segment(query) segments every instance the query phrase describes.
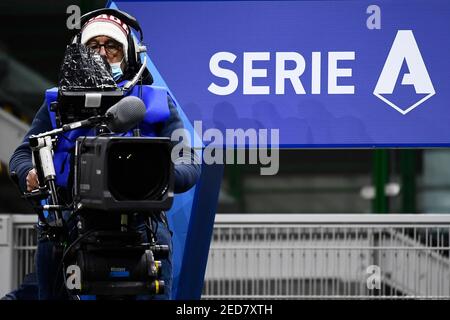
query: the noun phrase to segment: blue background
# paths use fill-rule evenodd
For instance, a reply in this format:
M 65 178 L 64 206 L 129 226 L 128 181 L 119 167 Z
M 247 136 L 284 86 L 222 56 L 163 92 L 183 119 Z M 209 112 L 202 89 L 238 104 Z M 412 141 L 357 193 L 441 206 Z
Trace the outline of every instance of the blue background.
M 447 125 L 450 115 L 447 107 L 450 96 L 448 82 L 450 67 L 449 54 L 450 2 L 437 0 L 425 1 L 377 1 L 382 13 L 382 30 L 368 30 L 366 9 L 373 1 L 333 1 L 117 1 L 108 5 L 125 11 L 136 17 L 142 26 L 150 60 L 148 67 L 155 79 L 155 85 L 166 87 L 174 99 L 185 126 L 193 134 L 192 122 L 202 119 L 204 131 L 208 128 L 228 129 L 239 128 L 276 128 L 280 130 L 281 147 L 336 148 L 345 147 L 450 146 L 450 130 Z M 174 205 L 168 214 L 169 223 L 174 233 L 174 276 L 173 299 L 199 299 L 201 294 L 223 169 L 223 165 L 202 165 L 201 177 L 194 189 L 175 197 Z M 412 29 L 437 94 L 406 115 L 401 114 L 377 98 L 372 94 L 396 34 L 401 29 Z M 271 62 L 256 62 L 254 67 L 267 67 L 269 78 L 254 80 L 254 85 L 269 85 L 273 94 L 275 89 L 275 52 L 292 51 L 301 53 L 306 61 L 306 69 L 301 78 L 307 95 L 297 95 L 287 82 L 285 95 L 242 95 L 242 53 L 251 51 L 271 52 Z M 237 55 L 236 63 L 227 66 L 239 74 L 240 84 L 236 92 L 228 96 L 217 96 L 206 90 L 211 82 L 221 83 L 209 70 L 209 62 L 212 54 L 226 50 Z M 327 95 L 327 58 L 328 51 L 356 51 L 356 61 L 342 61 L 338 67 L 354 69 L 352 78 L 338 80 L 339 85 L 355 84 L 356 95 Z M 322 95 L 310 95 L 310 64 L 312 51 L 322 52 Z M 394 100 L 398 103 L 409 105 L 423 97 L 416 95 L 412 86 L 396 87 Z
M 436 146 L 450 144 L 449 112 L 450 90 L 448 82 L 450 71 L 450 44 L 449 40 L 450 22 L 450 2 L 441 0 L 391 1 L 279 1 L 169 1 L 121 2 L 119 7 L 135 16 L 142 25 L 150 57 L 191 122 L 202 119 L 204 128 L 280 128 L 280 144 L 285 147 L 303 147 Z M 437 94 L 404 116 L 372 94 L 398 29 L 413 31 Z M 287 80 L 285 95 L 275 95 L 275 52 L 294 51 L 303 55 L 306 61 L 306 69 L 301 79 L 307 95 L 297 95 Z M 254 79 L 254 85 L 270 85 L 272 95 L 242 95 L 242 66 L 243 52 L 271 51 L 271 61 L 255 62 L 254 67 L 268 68 L 268 79 Z M 234 64 L 221 64 L 238 73 L 239 87 L 232 95 L 218 96 L 206 90 L 211 82 L 224 85 L 226 81 L 216 77 L 209 71 L 209 62 L 212 55 L 220 51 L 229 51 L 238 56 Z M 338 85 L 355 85 L 355 95 L 328 95 L 327 90 L 327 55 L 329 51 L 356 51 L 355 61 L 341 61 L 338 67 L 354 69 L 352 78 L 339 78 Z M 321 95 L 311 95 L 311 54 L 314 50 L 322 53 Z M 420 99 L 412 86 L 397 86 L 392 99 L 400 104 L 409 105 Z M 381 7 L 381 30 L 369 30 L 366 26 L 367 14 L 366 9 L 372 3 Z

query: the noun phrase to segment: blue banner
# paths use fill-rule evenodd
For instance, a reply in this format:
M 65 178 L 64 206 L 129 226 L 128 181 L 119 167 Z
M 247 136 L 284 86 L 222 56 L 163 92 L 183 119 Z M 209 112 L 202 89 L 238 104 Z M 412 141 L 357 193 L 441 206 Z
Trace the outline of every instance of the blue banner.
M 230 147 L 275 144 L 288 148 L 429 147 L 450 146 L 449 103 L 450 45 L 448 39 L 450 28 L 450 2 L 442 0 L 404 0 L 368 2 L 370 1 L 333 1 L 116 1 L 110 4 L 135 16 L 142 26 L 149 62 L 148 67 L 155 80 L 155 85 L 167 87 L 192 138 L 200 138 L 204 144 L 225 144 Z M 201 177 L 195 188 L 176 197 L 168 216 L 174 235 L 173 269 L 174 275 L 172 299 L 200 299 L 223 169 L 223 165 L 203 164 Z
M 135 16 L 142 25 L 150 59 L 164 78 L 167 85 L 191 122 L 202 120 L 200 138 L 210 128 L 217 128 L 225 135 L 227 129 L 279 129 L 279 144 L 283 147 L 325 147 L 450 146 L 449 105 L 450 44 L 448 40 L 450 28 L 450 2 L 442 0 L 376 1 L 355 1 L 172 1 L 118 2 L 119 8 Z

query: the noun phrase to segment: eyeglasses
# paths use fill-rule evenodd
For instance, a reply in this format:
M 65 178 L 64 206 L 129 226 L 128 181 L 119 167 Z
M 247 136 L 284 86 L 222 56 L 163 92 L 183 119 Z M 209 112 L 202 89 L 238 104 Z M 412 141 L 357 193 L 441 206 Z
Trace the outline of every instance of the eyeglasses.
M 95 41 L 88 43 L 86 46 L 91 49 L 98 53 L 100 52 L 102 46 L 104 47 L 107 54 L 111 55 L 115 55 L 120 51 L 122 50 L 122 45 L 118 43 L 110 41 L 106 43 L 102 44 L 99 43 Z

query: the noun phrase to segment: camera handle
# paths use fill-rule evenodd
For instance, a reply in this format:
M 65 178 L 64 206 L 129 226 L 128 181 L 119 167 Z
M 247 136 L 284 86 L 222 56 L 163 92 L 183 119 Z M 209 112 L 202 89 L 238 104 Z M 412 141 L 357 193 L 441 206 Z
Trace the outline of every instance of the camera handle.
M 38 192 L 32 192 L 23 194 L 25 198 L 44 198 L 45 194 L 49 196 L 51 204 L 42 206 L 42 210 L 47 210 L 54 213 L 56 227 L 64 227 L 64 221 L 62 215 L 63 206 L 60 205 L 55 183 L 56 175 L 53 160 L 53 145 L 56 140 L 56 135 L 65 132 L 84 127 L 91 127 L 104 122 L 112 117 L 109 115 L 105 115 L 103 116 L 93 116 L 88 119 L 64 125 L 60 128 L 45 132 L 37 135 L 33 135 L 29 137 L 29 142 L 40 183 L 39 190 Z
M 53 144 L 54 138 L 50 135 L 40 137 L 36 136 L 31 136 L 29 140 L 34 162 L 35 163 L 40 183 L 45 185 L 40 185 L 40 188 L 47 189 L 50 197 L 51 205 L 47 207 L 49 211 L 54 213 L 55 219 L 55 223 L 57 227 L 63 227 L 64 223 L 62 217 L 62 213 L 59 205 L 59 201 L 56 189 L 55 178 L 56 180 L 56 175 L 53 160 Z

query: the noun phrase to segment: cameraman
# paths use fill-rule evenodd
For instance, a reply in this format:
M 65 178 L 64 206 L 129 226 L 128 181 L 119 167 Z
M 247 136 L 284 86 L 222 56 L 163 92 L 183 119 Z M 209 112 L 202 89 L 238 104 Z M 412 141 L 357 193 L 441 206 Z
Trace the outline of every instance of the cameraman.
M 111 67 L 111 75 L 120 87 L 135 76 L 136 68 L 130 68 L 128 55 L 130 43 L 127 39 L 130 31 L 129 27 L 118 18 L 107 14 L 101 14 L 85 23 L 81 30 L 81 43 L 97 52 L 106 59 Z M 32 155 L 28 140 L 30 136 L 54 129 L 54 117 L 49 110 L 49 96 L 36 114 L 31 126 L 22 143 L 15 151 L 9 163 L 10 171 L 17 174 L 20 190 L 29 192 L 39 187 L 39 183 L 37 173 L 32 164 Z M 63 287 L 62 278 L 57 274 L 61 257 L 56 257 L 54 253 L 54 243 L 39 232 L 36 259 L 36 268 L 39 299 L 67 299 L 64 290 L 54 290 L 54 283 L 58 282 L 57 288 Z M 161 217 L 155 224 L 157 243 L 169 245 L 169 258 L 162 260 L 162 279 L 165 283 L 165 291 L 164 295 L 155 296 L 155 299 L 171 299 L 172 271 L 172 234 L 163 211 Z M 200 167 L 195 158 L 195 152 L 191 152 L 189 164 L 184 161 L 175 161 L 175 192 L 180 193 L 189 190 L 196 182 L 200 175 Z M 173 101 L 167 93 L 167 100 L 168 116 L 162 121 L 151 124 L 152 135 L 171 138 L 172 131 L 184 127 Z M 59 151 L 59 159 L 69 159 L 73 154 L 73 148 L 56 148 L 55 155 Z M 140 230 L 144 239 L 147 238 L 145 220 L 138 217 L 135 222 L 136 229 Z M 62 169 L 68 163 L 58 164 L 55 156 L 55 166 L 58 182 L 58 175 L 63 176 Z M 141 83 L 149 84 L 150 73 L 146 72 Z M 70 180 L 66 180 L 61 187 L 71 191 Z M 38 225 L 38 230 L 42 230 L 40 221 Z M 65 219 L 67 219 L 67 212 L 64 213 Z M 59 138 L 58 143 L 65 140 Z

